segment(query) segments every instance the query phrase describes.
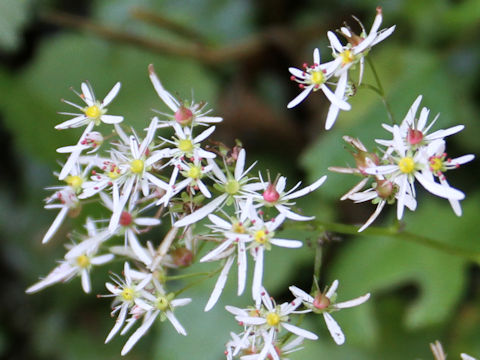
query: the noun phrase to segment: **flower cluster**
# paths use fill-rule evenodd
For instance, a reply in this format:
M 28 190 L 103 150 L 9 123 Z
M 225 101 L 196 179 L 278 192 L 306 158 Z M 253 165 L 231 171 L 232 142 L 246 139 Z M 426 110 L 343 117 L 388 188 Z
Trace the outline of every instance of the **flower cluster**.
M 379 30 L 382 20 L 382 9 L 378 6 L 376 16 L 368 35 L 362 23 L 356 19 L 363 31 L 358 36 L 347 26 L 342 27 L 339 32 L 347 41 L 347 45 L 343 45 L 331 30 L 327 34 L 330 43 L 334 60 L 321 64 L 319 50 L 315 49 L 313 53 L 313 65 L 303 64 L 303 70 L 290 66 L 291 80 L 297 82 L 302 92 L 287 104 L 287 108 L 293 108 L 301 102 L 313 91 L 322 90 L 325 95 L 331 103 L 327 116 L 325 126 L 326 131 L 331 129 L 337 118 L 340 110 L 351 111 L 351 105 L 346 101 L 349 95 L 353 94 L 355 86 L 349 80 L 349 73 L 359 64 L 359 75 L 358 86 L 362 81 L 365 58 L 373 46 L 385 39 L 393 33 L 395 26 L 385 29 Z M 335 91 L 330 90 L 333 85 Z
M 392 139 L 377 139 L 376 142 L 383 147 L 381 157 L 367 150 L 360 140 L 349 137 L 343 137 L 354 149 L 354 157 L 356 161 L 356 168 L 343 168 L 333 167 L 329 170 L 340 172 L 358 174 L 363 178 L 356 186 L 341 198 L 350 199 L 356 202 L 373 201 L 377 206 L 376 210 L 359 230 L 364 230 L 376 219 L 386 204 L 397 203 L 397 219 L 402 219 L 405 206 L 414 212 L 416 208 L 416 197 L 415 182 L 419 183 L 430 193 L 448 200 L 457 216 L 462 214 L 460 202 L 465 196 L 463 192 L 450 186 L 445 175 L 446 171 L 454 169 L 474 159 L 474 155 L 470 154 L 455 158 L 450 158 L 445 151 L 446 144 L 445 138 L 462 130 L 465 126 L 459 125 L 446 129 L 430 131 L 437 119 L 438 115 L 428 124 L 428 117 L 430 110 L 423 106 L 417 118 L 417 112 L 423 96 L 418 96 L 410 108 L 401 124 L 391 126 L 383 123 L 384 128 L 392 134 Z
M 99 296 L 113 299 L 111 313 L 116 320 L 105 341 L 130 333 L 121 352 L 125 356 L 158 320 L 168 321 L 179 334 L 186 336 L 188 332 L 177 317 L 178 309 L 196 300 L 178 295 L 202 281 L 186 284 L 176 280 L 196 276 L 207 278 L 219 275 L 203 310 L 210 311 L 220 299 L 233 266 L 237 267 L 237 295 L 242 295 L 247 288 L 249 267 L 253 267 L 250 294 L 253 306 L 245 308 L 225 306 L 242 328 L 238 333 L 232 332 L 225 351 L 226 359 L 258 360 L 271 359 L 286 360 L 289 353 L 300 350 L 304 339 L 316 340 L 319 336 L 299 326 L 302 319 L 292 324 L 297 314 L 321 315 L 335 343 L 342 346 L 346 336 L 331 314 L 339 310 L 360 305 L 370 298 L 370 293 L 348 301 L 337 302 L 338 279 L 322 292 L 316 281 L 320 267 L 319 258 L 315 257 L 315 280 L 311 294 L 293 285 L 289 288 L 295 299 L 278 305 L 264 288 L 264 263 L 274 257 L 278 247 L 295 249 L 303 246 L 302 240 L 282 238 L 281 229 L 287 223 L 312 221 L 314 217 L 303 214 L 295 201 L 318 189 L 327 180 L 324 175 L 303 188 L 300 182 L 290 186 L 286 177 L 279 174 L 272 182 L 269 173 L 254 170 L 256 162 L 247 161 L 247 152 L 239 142 L 232 148 L 209 139 L 223 118 L 211 115 L 206 103 L 178 99 L 166 90 L 150 64 L 149 76 L 155 90 L 168 111 L 156 111 L 142 134 L 123 125 L 123 116 L 109 114 L 109 107 L 120 91 L 120 83 L 115 84 L 103 101 L 97 100 L 89 83 L 82 83 L 80 96 L 85 107 L 63 99 L 80 113 L 61 112 L 71 118 L 55 127 L 60 130 L 85 126 L 84 130 L 76 144 L 58 148 L 57 152 L 69 155 L 57 176 L 60 184 L 49 188 L 54 193 L 46 199 L 45 209 L 58 209 L 57 215 L 43 238 L 43 244 L 53 239 L 67 217 L 84 215 L 86 232 L 73 232 L 64 258 L 48 275 L 25 291 L 32 293 L 79 276 L 85 293 L 91 292 L 91 274 L 94 268 L 108 264 L 115 258 L 123 264 L 121 276 L 112 271 L 111 281 L 105 284 L 108 293 Z M 428 123 L 429 110 L 425 107 L 417 114 L 422 97 L 418 96 L 400 125 L 383 125 L 393 138 L 375 140 L 382 147 L 379 153 L 371 152 L 356 138 L 345 136 L 344 140 L 352 146 L 356 168 L 329 168 L 334 171 L 355 174 L 363 179 L 341 198 L 357 202 L 372 201 L 378 207 L 359 231 L 363 230 L 375 220 L 387 203 L 397 203 L 397 218 L 402 219 L 405 206 L 411 210 L 416 208 L 415 181 L 435 195 L 448 199 L 455 213 L 461 215 L 460 201 L 465 195 L 447 182 L 445 172 L 473 160 L 473 154 L 450 159 L 445 152 L 445 138 L 462 130 L 464 126 L 458 125 L 444 130 L 430 131 L 438 117 Z M 326 129 L 332 128 L 340 110 L 351 110 L 348 99 L 362 81 L 365 59 L 371 48 L 391 35 L 396 26 L 381 30 L 382 11 L 377 7 L 377 14 L 368 34 L 358 19 L 362 32 L 358 36 L 346 25 L 338 31 L 348 41 L 344 46 L 332 31 L 327 33 L 334 59 L 322 65 L 318 48 L 313 51 L 313 65 L 304 65 L 303 69 L 289 68 L 292 78 L 303 91 L 288 104 L 288 109 L 296 106 L 312 92 L 321 90 L 331 103 L 326 120 Z M 197 260 L 219 264 L 211 273 L 172 275 L 172 271 L 191 266 Z M 88 204 L 100 204 L 103 216 L 95 219 L 87 214 Z M 349 74 L 356 66 L 359 71 L 358 83 L 353 82 Z M 433 350 L 436 355 L 443 353 L 438 347 Z

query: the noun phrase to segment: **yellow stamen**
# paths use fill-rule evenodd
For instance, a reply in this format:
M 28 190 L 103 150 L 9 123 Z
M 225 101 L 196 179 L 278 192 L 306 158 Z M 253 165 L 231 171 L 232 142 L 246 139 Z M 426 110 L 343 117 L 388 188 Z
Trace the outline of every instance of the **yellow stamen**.
M 130 162 L 130 169 L 133 173 L 137 174 L 142 172 L 144 168 L 144 164 L 143 160 L 137 159 L 136 159 Z
M 257 230 L 254 235 L 254 239 L 257 243 L 261 244 L 265 244 L 266 243 L 268 239 L 265 230 Z
M 342 59 L 342 66 L 343 66 L 354 61 L 355 59 L 353 52 L 350 50 L 345 50 L 339 54 Z
M 89 266 L 90 264 L 90 259 L 85 255 L 80 255 L 76 260 L 78 266 L 82 268 L 85 268 Z
M 431 170 L 435 172 L 442 171 L 443 167 L 443 163 L 442 159 L 438 158 L 431 158 L 430 161 L 430 166 Z
M 102 112 L 100 108 L 96 105 L 92 105 L 84 110 L 86 116 L 91 119 L 98 119 L 102 114 Z
M 79 190 L 81 188 L 83 181 L 83 179 L 79 176 L 75 176 L 71 175 L 73 176 L 67 176 L 67 179 L 66 177 L 65 182 L 75 190 Z
M 124 288 L 120 295 L 123 299 L 123 300 L 128 301 L 132 301 L 134 298 L 134 294 L 135 296 L 134 290 L 130 288 Z
M 193 179 L 199 179 L 201 175 L 201 171 L 200 167 L 196 166 L 191 166 L 189 170 L 188 171 L 187 176 Z
M 266 319 L 268 325 L 271 326 L 277 326 L 280 322 L 280 317 L 277 313 L 273 312 L 271 312 L 267 314 Z
M 410 174 L 415 171 L 415 163 L 412 157 L 404 157 L 399 161 L 398 165 L 401 172 L 406 174 Z
M 225 186 L 225 190 L 228 194 L 233 195 L 237 194 L 240 189 L 240 185 L 239 182 L 234 179 L 230 179 L 226 184 Z
M 232 231 L 235 233 L 244 234 L 246 232 L 244 227 L 242 223 L 238 222 L 237 222 L 232 225 Z
M 321 71 L 314 71 L 312 72 L 311 73 L 311 82 L 312 84 L 321 85 L 325 82 L 325 77 L 323 72 Z
M 187 139 L 183 139 L 178 141 L 178 149 L 185 153 L 191 152 L 193 149 L 193 144 L 191 140 Z
M 156 302 L 156 306 L 159 310 L 163 311 L 167 310 L 169 306 L 169 302 L 167 298 L 168 297 L 162 296 L 158 298 L 157 298 Z

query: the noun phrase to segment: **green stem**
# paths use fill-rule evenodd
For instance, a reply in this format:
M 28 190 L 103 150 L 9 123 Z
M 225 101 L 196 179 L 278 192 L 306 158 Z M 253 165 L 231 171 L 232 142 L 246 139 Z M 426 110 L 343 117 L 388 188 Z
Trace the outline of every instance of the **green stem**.
M 300 223 L 287 223 L 283 226 L 305 229 L 308 228 L 314 231 L 330 231 L 343 234 L 363 236 L 383 236 L 415 243 L 452 255 L 467 259 L 480 264 L 480 252 L 465 249 L 451 245 L 420 235 L 415 234 L 410 232 L 402 231 L 399 226 L 395 225 L 391 227 L 384 228 L 376 227 L 370 227 L 359 233 L 357 226 L 335 223 L 324 222 L 317 220 L 312 220 L 312 221 Z
M 204 273 L 205 277 L 199 280 L 191 282 L 181 289 L 175 292 L 175 296 L 177 296 L 188 289 L 201 284 L 208 279 L 212 277 L 216 274 L 220 272 L 223 268 L 223 263 L 222 266 L 221 266 L 214 270 L 210 272 Z
M 396 124 L 390 105 L 386 99 L 385 92 L 381 83 L 380 79 L 373 63 L 370 58 L 370 57 L 367 56 L 366 58 L 370 68 L 373 74 L 378 87 L 379 88 L 375 88 L 372 86 L 366 86 L 369 88 L 373 90 L 380 96 L 385 107 L 390 120 L 393 126 L 394 125 Z M 377 91 L 374 90 L 376 89 Z
M 318 279 L 320 278 L 320 274 L 322 259 L 322 244 L 321 244 L 319 239 L 317 239 L 315 243 L 315 252 L 314 267 L 313 280 L 312 287 L 311 291 L 313 292 L 316 288 Z
M 178 275 L 171 276 L 167 276 L 166 279 L 167 281 L 178 280 L 194 277 L 201 276 L 206 276 L 208 277 L 212 274 L 209 272 L 200 272 L 196 273 L 190 273 Z

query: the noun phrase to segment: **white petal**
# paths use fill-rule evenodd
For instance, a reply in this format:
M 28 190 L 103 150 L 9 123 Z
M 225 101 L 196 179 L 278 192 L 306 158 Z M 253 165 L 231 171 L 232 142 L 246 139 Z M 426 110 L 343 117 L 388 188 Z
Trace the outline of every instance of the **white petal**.
M 44 236 L 42 240 L 43 244 L 48 242 L 56 232 L 62 223 L 66 216 L 69 210 L 68 206 L 63 206 L 60 211 L 57 215 L 47 232 Z
M 121 354 L 123 356 L 128 353 L 131 349 L 146 332 L 151 326 L 159 313 L 159 311 L 156 311 L 152 314 L 151 314 L 149 318 L 145 320 L 141 326 L 132 334 L 122 349 Z
M 186 330 L 183 327 L 171 311 L 167 310 L 165 314 L 166 314 L 166 316 L 172 324 L 179 334 L 186 336 L 187 334 Z
M 312 340 L 317 340 L 318 336 L 315 334 L 311 332 L 293 325 L 288 323 L 282 322 L 282 326 L 288 331 L 304 338 L 306 338 Z
M 324 84 L 320 86 L 322 90 L 330 102 L 342 110 L 347 111 L 351 110 L 351 105 L 342 99 L 339 98 Z
M 345 337 L 339 325 L 338 324 L 329 313 L 325 312 L 324 311 L 323 315 L 328 329 L 332 337 L 336 343 L 338 345 L 342 345 L 345 341 Z
M 331 298 L 335 293 L 337 289 L 339 284 L 338 280 L 334 280 L 334 281 L 325 295 L 326 297 Z
M 368 293 L 364 295 L 348 301 L 337 303 L 334 306 L 335 308 L 340 309 L 348 308 L 352 307 L 357 306 L 365 302 L 370 298 L 370 294 Z
M 285 239 L 279 239 L 275 238 L 270 240 L 271 243 L 277 246 L 288 248 L 298 248 L 303 246 L 303 245 L 302 241 Z
M 324 175 L 312 184 L 300 190 L 290 194 L 284 197 L 284 199 L 288 199 L 288 200 L 300 197 L 312 192 L 318 188 L 324 183 L 328 176 Z
M 234 257 L 230 257 L 227 261 L 222 270 L 217 280 L 213 291 L 205 307 L 204 311 L 206 312 L 213 308 L 214 304 L 215 305 L 219 298 L 225 286 L 228 274 L 233 263 Z
M 313 303 L 314 299 L 312 296 L 301 289 L 295 286 L 290 286 L 289 289 L 295 297 L 299 297 L 304 301 L 308 303 Z
M 433 194 L 443 198 L 455 200 L 461 200 L 465 198 L 464 193 L 456 189 L 449 186 L 444 186 L 434 182 L 428 181 L 421 173 L 415 173 L 415 177 L 424 187 L 427 190 Z
M 109 333 L 104 343 L 108 343 L 115 335 L 120 329 L 123 326 L 127 312 L 128 308 L 128 303 L 123 303 L 121 307 L 120 312 L 117 318 L 114 326 Z
M 292 108 L 296 106 L 306 98 L 312 90 L 313 89 L 313 85 L 311 85 L 307 87 L 298 95 L 291 101 L 287 104 L 287 108 Z
M 121 83 L 119 82 L 117 82 L 104 99 L 101 105 L 105 107 L 108 106 L 111 102 L 117 95 L 120 89 L 121 85 Z
M 235 167 L 234 176 L 235 179 L 238 180 L 241 178 L 244 169 L 245 163 L 246 153 L 245 149 L 242 148 L 239 153 L 237 159 Z
M 226 193 L 222 195 L 215 199 L 210 202 L 194 212 L 181 219 L 174 223 L 174 227 L 183 227 L 189 225 L 202 219 L 217 209 L 227 197 Z

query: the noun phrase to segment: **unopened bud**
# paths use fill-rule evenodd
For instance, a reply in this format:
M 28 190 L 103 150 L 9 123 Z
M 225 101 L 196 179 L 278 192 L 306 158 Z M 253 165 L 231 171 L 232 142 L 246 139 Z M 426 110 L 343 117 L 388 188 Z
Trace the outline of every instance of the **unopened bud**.
M 417 129 L 409 128 L 408 130 L 407 139 L 408 143 L 412 145 L 416 145 L 420 143 L 423 139 L 423 133 Z
M 275 203 L 280 197 L 280 195 L 276 189 L 274 184 L 270 183 L 269 184 L 266 189 L 263 193 L 263 198 L 266 202 L 271 203 Z
M 377 185 L 375 189 L 379 197 L 383 199 L 387 199 L 391 197 L 393 193 L 394 189 L 394 186 L 392 182 L 387 180 L 377 180 Z
M 193 261 L 193 255 L 192 251 L 184 247 L 180 248 L 178 248 L 172 251 L 171 255 L 173 260 L 174 264 L 180 267 L 185 267 L 191 265 Z
M 191 110 L 184 106 L 181 106 L 175 113 L 174 115 L 175 119 L 180 125 L 185 126 L 190 125 L 193 119 L 193 114 Z
M 313 302 L 313 306 L 318 309 L 322 310 L 328 308 L 330 305 L 330 300 L 328 297 L 321 293 L 318 293 L 315 297 Z

